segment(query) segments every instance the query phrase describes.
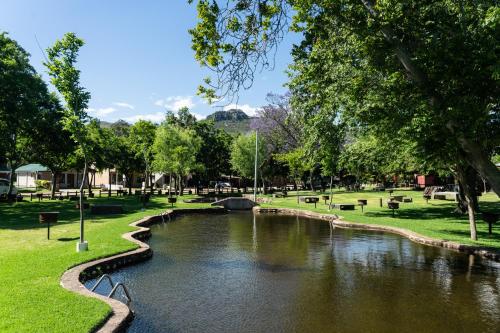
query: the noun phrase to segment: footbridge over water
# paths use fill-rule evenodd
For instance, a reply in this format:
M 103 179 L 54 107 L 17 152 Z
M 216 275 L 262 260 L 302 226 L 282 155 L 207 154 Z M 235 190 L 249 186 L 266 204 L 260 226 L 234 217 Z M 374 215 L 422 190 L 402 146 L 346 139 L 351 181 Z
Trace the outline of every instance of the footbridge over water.
M 215 206 L 221 206 L 229 210 L 251 210 L 254 206 L 258 206 L 257 205 L 254 201 L 247 198 L 237 197 L 230 197 L 215 202 L 210 205 Z

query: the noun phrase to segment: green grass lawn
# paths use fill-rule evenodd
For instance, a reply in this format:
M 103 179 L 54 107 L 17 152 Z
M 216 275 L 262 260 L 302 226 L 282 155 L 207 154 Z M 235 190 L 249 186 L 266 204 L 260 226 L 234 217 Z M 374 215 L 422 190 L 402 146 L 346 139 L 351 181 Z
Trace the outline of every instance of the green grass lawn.
M 111 312 L 108 305 L 95 299 L 79 296 L 60 287 L 59 280 L 65 270 L 82 262 L 134 249 L 136 245 L 121 238 L 122 234 L 133 229 L 128 224 L 144 216 L 158 214 L 171 206 L 166 203 L 166 197 L 153 197 L 147 210 L 141 211 L 141 205 L 136 197 L 90 199 L 91 203 L 107 202 L 123 204 L 126 213 L 118 216 L 88 217 L 86 224 L 86 238 L 89 242 L 89 252 L 77 253 L 75 248 L 79 233 L 79 212 L 74 208 L 75 202 L 63 201 L 22 202 L 9 205 L 4 203 L 0 204 L 0 332 L 88 332 Z M 38 224 L 38 215 L 39 211 L 60 211 L 59 223 L 51 228 L 51 240 L 46 240 L 46 226 Z M 195 208 L 208 206 L 201 204 L 184 204 L 180 202 L 176 206 Z
M 371 224 L 376 224 L 404 228 L 430 237 L 462 243 L 490 247 L 500 250 L 500 223 L 493 226 L 493 235 L 489 237 L 487 224 L 482 221 L 479 213 L 477 217 L 478 241 L 470 241 L 470 229 L 467 215 L 457 214 L 453 212 L 456 207 L 456 202 L 440 200 L 430 200 L 428 204 L 423 198 L 421 191 L 405 190 L 401 189 L 394 192 L 393 195 L 404 195 L 413 198 L 413 203 L 400 203 L 400 209 L 395 212 L 395 218 L 392 217 L 392 211 L 387 208 L 386 202 L 389 197 L 389 192 L 377 192 L 369 190 L 357 192 L 334 191 L 333 198 L 333 203 L 357 204 L 358 199 L 368 199 L 368 205 L 364 207 L 363 213 L 358 205 L 354 211 L 342 211 L 335 209 L 328 211 L 328 207 L 321 199 L 321 193 L 301 192 L 300 195 L 310 195 L 319 196 L 320 200 L 317 204 L 317 208 L 314 208 L 314 204 L 297 203 L 297 197 L 295 192 L 289 192 L 287 198 L 270 198 L 271 202 L 261 205 L 265 207 L 277 207 L 305 209 L 318 212 L 336 214 L 342 217 L 344 221 Z M 489 193 L 480 197 L 480 208 L 484 210 L 500 212 L 500 201 L 494 193 Z M 380 209 L 379 198 L 383 198 L 383 207 Z
M 61 201 L 24 202 L 12 204 L 0 204 L 0 332 L 88 332 L 109 314 L 111 308 L 98 300 L 77 295 L 63 289 L 59 284 L 60 277 L 66 269 L 86 261 L 134 249 L 136 245 L 121 238 L 122 234 L 133 229 L 127 225 L 145 216 L 157 214 L 170 207 L 166 202 L 166 197 L 153 197 L 147 210 L 141 211 L 141 205 L 136 197 L 90 199 L 90 203 L 118 203 L 124 205 L 125 214 L 116 216 L 88 217 L 86 224 L 86 238 L 89 242 L 89 252 L 76 253 L 75 248 L 79 233 L 78 212 L 74 207 L 75 202 Z M 273 198 L 266 206 L 297 208 L 341 215 L 346 221 L 394 226 L 408 229 L 427 236 L 500 249 L 500 225 L 494 226 L 494 237 L 488 237 L 487 224 L 478 221 L 479 241 L 470 242 L 467 216 L 453 214 L 455 204 L 451 202 L 431 200 L 427 205 L 422 198 L 422 192 L 404 191 L 395 192 L 414 198 L 414 203 L 403 203 L 393 219 L 389 209 L 379 207 L 379 198 L 388 199 L 389 193 L 368 191 L 353 193 L 335 191 L 333 203 L 356 203 L 358 199 L 368 199 L 368 204 L 363 214 L 358 206 L 355 211 L 329 211 L 321 200 L 317 208 L 312 204 L 297 203 L 295 193 L 291 192 L 288 198 Z M 46 227 L 38 223 L 39 211 L 61 211 L 59 223 L 51 228 L 51 240 L 46 240 Z M 500 211 L 500 203 L 496 195 L 489 194 L 480 198 L 483 209 Z M 176 207 L 207 208 L 208 204 L 184 204 L 180 201 Z

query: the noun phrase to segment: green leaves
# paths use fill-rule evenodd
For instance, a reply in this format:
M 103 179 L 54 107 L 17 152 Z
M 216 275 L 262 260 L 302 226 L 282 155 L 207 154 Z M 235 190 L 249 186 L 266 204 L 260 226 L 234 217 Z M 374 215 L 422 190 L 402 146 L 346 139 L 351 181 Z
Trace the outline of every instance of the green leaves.
M 213 80 L 213 85 L 207 84 L 198 88 L 198 93 L 211 101 L 218 96 L 223 97 L 227 96 L 234 97 L 240 89 L 247 89 L 252 86 L 254 73 L 259 69 L 269 68 L 273 67 L 275 49 L 282 38 L 287 28 L 289 6 L 287 1 L 272 0 L 268 1 L 257 0 L 233 1 L 224 2 L 224 7 L 219 7 L 218 1 L 198 0 L 197 5 L 198 21 L 195 27 L 189 31 L 192 37 L 192 48 L 195 52 L 195 58 L 201 65 L 209 68 L 214 71 L 216 79 Z
M 65 117 L 63 121 L 65 129 L 72 133 L 74 140 L 81 144 L 85 144 L 86 129 L 85 124 L 90 119 L 86 111 L 90 97 L 90 93 L 85 90 L 80 84 L 80 71 L 75 67 L 77 60 L 79 49 L 84 45 L 84 41 L 76 36 L 74 33 L 66 33 L 61 40 L 56 41 L 53 46 L 47 49 L 48 61 L 44 63 L 51 78 L 51 82 L 63 97 L 65 101 Z
M 154 170 L 165 173 L 172 173 L 183 176 L 197 170 L 201 167 L 196 160 L 196 155 L 201 145 L 201 140 L 193 130 L 175 125 L 164 123 L 157 129 L 153 146 L 154 157 L 153 168 Z
M 255 133 L 245 135 L 241 135 L 234 140 L 231 150 L 231 164 L 233 169 L 239 174 L 244 177 L 250 178 L 254 178 L 256 136 Z M 259 169 L 266 158 L 266 154 L 265 141 L 264 143 L 260 137 L 258 148 L 258 165 Z

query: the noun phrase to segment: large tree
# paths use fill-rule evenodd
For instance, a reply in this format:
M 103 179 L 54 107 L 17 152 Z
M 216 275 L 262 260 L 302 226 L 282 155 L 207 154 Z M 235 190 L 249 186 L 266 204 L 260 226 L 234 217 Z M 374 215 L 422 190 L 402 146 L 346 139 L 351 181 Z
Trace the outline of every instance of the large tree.
M 202 178 L 207 181 L 218 179 L 223 174 L 230 175 L 232 171 L 229 161 L 232 138 L 225 130 L 216 128 L 214 120 L 205 120 L 197 121 L 196 117 L 192 115 L 187 107 L 183 107 L 178 110 L 177 115 L 172 112 L 167 112 L 166 120 L 166 124 L 172 125 L 194 130 L 196 134 L 201 140 L 201 146 L 196 155 L 196 160 L 200 167 L 197 171 L 196 177 L 199 182 Z
M 77 247 L 78 251 L 87 250 L 84 234 L 83 190 L 87 179 L 88 160 L 87 139 L 87 129 L 85 124 L 90 120 L 86 111 L 90 99 L 90 95 L 80 83 L 80 71 L 75 67 L 79 50 L 84 45 L 84 41 L 76 36 L 74 33 L 67 33 L 51 47 L 47 49 L 48 61 L 43 64 L 47 67 L 52 83 L 63 97 L 65 102 L 63 125 L 66 130 L 71 133 L 73 140 L 77 142 L 82 152 L 84 162 L 83 177 L 80 187 L 80 239 Z
M 180 195 L 183 195 L 183 178 L 190 173 L 199 169 L 200 167 L 196 160 L 196 156 L 201 146 L 201 139 L 197 136 L 195 131 L 165 122 L 157 129 L 153 147 L 154 157 L 153 170 L 155 170 L 170 175 L 170 181 L 172 178 L 172 174 L 176 175 Z
M 486 136 L 496 119 L 499 91 L 498 47 L 500 11 L 493 0 L 451 2 L 446 0 L 436 1 L 401 2 L 394 0 L 379 1 L 375 4 L 369 0 L 317 1 L 229 1 L 222 6 L 216 1 L 199 0 L 198 4 L 199 22 L 191 31 L 196 57 L 201 63 L 215 69 L 219 78 L 213 87 L 234 93 L 246 82 L 253 80 L 254 66 L 269 66 L 268 57 L 275 48 L 287 26 L 291 3 L 296 11 L 293 28 L 304 33 L 303 44 L 294 51 L 296 70 L 301 74 L 305 71 L 310 82 L 306 84 L 315 90 L 303 97 L 315 97 L 314 93 L 321 90 L 332 99 L 339 92 L 343 92 L 336 100 L 337 107 L 354 108 L 360 112 L 376 111 L 392 125 L 416 119 L 436 124 L 449 139 L 455 142 L 464 157 L 481 175 L 489 180 L 495 192 L 500 193 L 500 176 L 489 158 L 491 147 L 499 139 Z M 203 87 L 202 92 L 214 94 L 214 89 Z
M 0 140 L 8 166 L 12 169 L 10 176 L 10 184 L 8 195 L 12 193 L 15 171 L 26 159 L 30 155 L 27 143 L 32 133 L 31 124 L 34 123 L 43 107 L 48 103 L 49 97 L 46 86 L 29 62 L 29 54 L 15 41 L 8 37 L 3 31 L 0 35 Z
M 231 148 L 231 163 L 232 167 L 239 175 L 247 178 L 254 179 L 256 148 L 256 133 L 250 133 L 250 134 L 238 136 L 234 141 Z M 263 182 L 263 186 L 265 187 L 262 169 L 268 157 L 266 147 L 266 143 L 259 137 L 257 153 L 257 168 L 258 170 L 257 179 L 260 175 Z
M 51 197 L 54 198 L 57 185 L 58 179 L 62 172 L 71 166 L 71 160 L 67 157 L 74 153 L 77 147 L 69 131 L 64 128 L 62 121 L 64 116 L 64 112 L 57 97 L 53 93 L 48 100 L 47 103 L 40 113 L 38 118 L 31 123 L 32 129 L 32 134 L 29 138 L 28 145 L 30 152 L 30 160 L 37 161 L 48 168 L 51 173 Z
M 157 126 L 152 122 L 144 120 L 140 120 L 130 127 L 129 142 L 137 157 L 143 159 L 144 165 L 145 189 L 149 186 L 151 190 L 153 189 L 152 174 L 152 165 L 154 156 L 153 149 L 153 145 L 155 138 Z
M 144 170 L 144 164 L 143 157 L 139 158 L 132 147 L 133 147 L 133 142 L 130 133 L 130 124 L 122 120 L 120 120 L 110 125 L 110 128 L 115 137 L 114 143 L 115 147 L 115 152 L 114 161 L 116 170 L 124 175 L 126 180 L 126 185 L 128 188 L 128 193 L 132 194 L 133 179 L 134 173 Z
M 359 122 L 355 126 L 368 126 L 400 136 L 411 135 L 421 147 L 427 148 L 428 155 L 473 167 L 482 177 L 488 180 L 496 193 L 500 195 L 500 174 L 490 159 L 493 148 L 500 143 L 498 110 L 500 91 L 500 69 L 498 60 L 500 11 L 495 0 L 468 1 L 430 0 L 407 2 L 388 0 L 374 2 L 370 0 L 260 1 L 229 1 L 221 7 L 217 1 L 200 1 L 198 3 L 199 23 L 191 32 L 197 59 L 216 71 L 218 79 L 212 87 L 203 87 L 199 91 L 213 98 L 216 90 L 235 92 L 241 85 L 226 82 L 253 80 L 253 72 L 248 70 L 248 66 L 268 66 L 267 56 L 274 50 L 288 23 L 286 19 L 292 4 L 295 11 L 293 29 L 303 33 L 303 42 L 293 50 L 294 61 L 290 87 L 293 95 L 307 109 L 311 110 L 329 103 L 332 110 L 351 116 Z M 458 173 L 467 168 L 456 168 Z

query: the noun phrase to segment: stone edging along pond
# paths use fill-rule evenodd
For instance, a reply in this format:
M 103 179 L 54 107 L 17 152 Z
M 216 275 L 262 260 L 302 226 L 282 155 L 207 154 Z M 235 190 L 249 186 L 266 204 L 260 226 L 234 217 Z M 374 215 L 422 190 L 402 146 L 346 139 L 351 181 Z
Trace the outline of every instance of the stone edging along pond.
M 477 255 L 487 258 L 494 261 L 500 262 L 500 252 L 494 249 L 462 244 L 450 241 L 442 240 L 424 236 L 415 232 L 405 229 L 396 227 L 347 222 L 342 220 L 342 218 L 334 214 L 323 214 L 299 209 L 279 208 L 262 208 L 257 206 L 252 209 L 256 213 L 273 213 L 285 215 L 303 216 L 323 220 L 328 222 L 337 227 L 342 228 L 388 232 L 403 236 L 414 242 L 432 246 L 445 248 L 460 252 Z
M 99 299 L 111 306 L 112 312 L 108 318 L 96 328 L 96 332 L 117 332 L 124 331 L 134 316 L 128 306 L 117 300 L 92 292 L 83 285 L 83 283 L 104 273 L 111 272 L 125 266 L 144 261 L 152 257 L 153 252 L 147 244 L 141 241 L 150 237 L 151 233 L 148 227 L 154 224 L 162 222 L 165 218 L 170 219 L 180 215 L 189 214 L 212 213 L 222 213 L 227 211 L 223 208 L 203 208 L 199 209 L 183 209 L 169 210 L 162 215 L 148 216 L 130 224 L 140 229 L 125 233 L 122 237 L 138 245 L 138 249 L 85 263 L 76 266 L 66 271 L 61 278 L 60 285 L 66 289 L 85 296 Z M 405 229 L 387 226 L 356 223 L 342 221 L 337 215 L 322 214 L 304 210 L 283 208 L 262 208 L 257 206 L 253 208 L 254 213 L 272 213 L 308 217 L 326 221 L 337 227 L 364 230 L 387 232 L 398 234 L 418 243 L 429 245 L 482 256 L 495 261 L 500 261 L 500 252 L 491 249 L 461 244 L 454 242 L 430 238 Z
M 123 253 L 100 259 L 95 260 L 72 267 L 63 274 L 60 281 L 61 286 L 68 290 L 84 296 L 96 298 L 106 303 L 111 306 L 112 312 L 108 318 L 94 330 L 98 332 L 123 332 L 133 318 L 133 314 L 127 305 L 117 300 L 92 292 L 82 284 L 86 281 L 96 277 L 104 273 L 111 272 L 123 267 L 147 260 L 152 257 L 153 253 L 149 245 L 141 241 L 150 237 L 151 233 L 148 227 L 154 224 L 160 223 L 166 219 L 169 220 L 182 214 L 219 213 L 227 212 L 224 208 L 201 208 L 199 209 L 183 209 L 169 210 L 164 213 L 165 214 L 145 217 L 138 221 L 131 223 L 130 226 L 138 227 L 139 229 L 123 234 L 122 237 L 138 245 L 140 248 Z

